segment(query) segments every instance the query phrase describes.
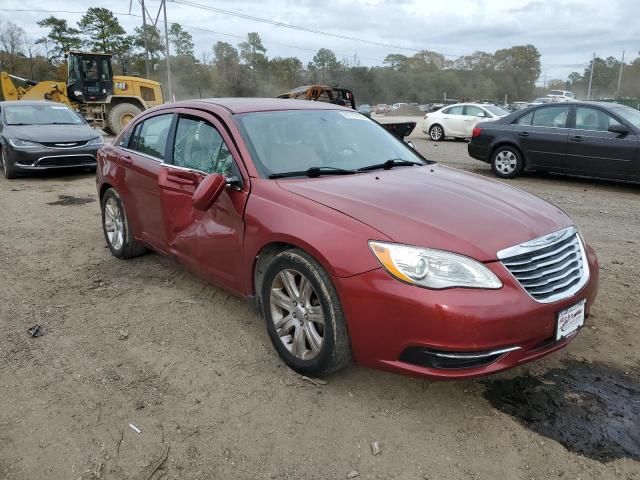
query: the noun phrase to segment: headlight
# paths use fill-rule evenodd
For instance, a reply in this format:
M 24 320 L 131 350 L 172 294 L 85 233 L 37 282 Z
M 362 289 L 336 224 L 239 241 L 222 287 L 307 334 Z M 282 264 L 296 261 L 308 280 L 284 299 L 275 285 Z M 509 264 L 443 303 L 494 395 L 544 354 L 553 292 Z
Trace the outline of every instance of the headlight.
M 34 148 L 42 146 L 36 142 L 18 139 L 10 139 L 8 140 L 11 145 L 16 148 Z
M 461 287 L 491 289 L 497 289 L 503 286 L 497 276 L 481 263 L 475 260 L 465 256 L 445 251 L 383 242 L 370 241 L 369 246 L 383 267 L 393 276 L 402 281 L 423 287 L 435 289 L 442 289 L 452 287 Z
M 86 144 L 88 145 L 102 145 L 104 142 L 104 140 L 102 136 L 99 136 L 91 140 Z

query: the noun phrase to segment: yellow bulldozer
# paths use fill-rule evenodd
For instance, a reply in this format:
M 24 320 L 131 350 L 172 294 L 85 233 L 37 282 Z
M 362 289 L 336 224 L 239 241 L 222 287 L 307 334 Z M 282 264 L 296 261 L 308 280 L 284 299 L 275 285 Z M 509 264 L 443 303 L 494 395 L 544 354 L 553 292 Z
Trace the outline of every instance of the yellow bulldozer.
M 5 72 L 0 72 L 0 95 L 2 100 L 46 100 L 64 103 L 75 109 L 91 124 L 116 136 L 130 120 L 143 110 L 163 103 L 163 93 L 159 82 L 132 76 L 113 76 L 111 54 L 75 51 L 70 51 L 67 55 L 67 82 L 53 81 L 35 81 L 15 76 Z M 13 81 L 20 82 L 18 87 Z

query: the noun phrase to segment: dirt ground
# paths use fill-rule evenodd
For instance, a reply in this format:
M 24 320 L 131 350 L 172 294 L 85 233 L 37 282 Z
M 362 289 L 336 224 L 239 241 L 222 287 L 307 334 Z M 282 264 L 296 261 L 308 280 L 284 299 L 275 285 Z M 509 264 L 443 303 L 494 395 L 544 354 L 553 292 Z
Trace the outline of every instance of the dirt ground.
M 485 395 L 490 381 L 430 382 L 354 367 L 328 378 L 326 385 L 314 385 L 284 367 L 270 344 L 264 325 L 255 317 L 247 303 L 205 283 L 171 260 L 152 253 L 127 262 L 111 257 L 103 239 L 93 173 L 46 174 L 0 183 L 0 446 L 0 478 L 5 479 L 251 479 L 345 479 L 348 475 L 371 479 L 640 479 L 640 458 L 633 453 L 639 425 L 630 415 L 637 414 L 638 405 L 628 405 L 610 429 L 628 428 L 626 455 L 580 455 L 581 450 L 531 427 L 527 420 L 495 407 Z M 640 324 L 640 186 L 539 175 L 528 175 L 508 183 L 558 204 L 574 218 L 596 251 L 602 267 L 600 293 L 586 327 L 569 347 L 538 362 L 495 376 L 497 382 L 532 376 L 548 385 L 545 375 L 565 371 L 575 364 L 604 371 L 588 381 L 596 385 L 609 370 L 630 381 L 638 381 Z M 420 151 L 445 164 L 491 177 L 489 166 L 467 157 L 465 142 L 430 142 L 419 132 L 413 136 Z M 562 404 L 588 394 L 571 393 L 575 383 L 564 383 L 564 401 L 549 404 L 549 417 L 562 422 Z M 36 323 L 45 334 L 33 339 L 26 331 Z M 608 422 L 586 411 L 583 422 Z M 372 455 L 371 442 L 378 442 L 381 454 Z M 609 448 L 595 440 L 595 450 Z M 639 402 L 637 394 L 624 401 Z

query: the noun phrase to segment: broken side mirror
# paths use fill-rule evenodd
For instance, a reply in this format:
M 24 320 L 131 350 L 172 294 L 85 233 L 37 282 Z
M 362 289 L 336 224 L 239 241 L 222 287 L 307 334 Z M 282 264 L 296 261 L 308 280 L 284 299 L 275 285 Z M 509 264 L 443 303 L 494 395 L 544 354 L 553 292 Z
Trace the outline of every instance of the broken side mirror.
M 193 194 L 192 201 L 193 208 L 203 211 L 205 211 L 209 209 L 220 195 L 225 187 L 226 181 L 225 177 L 220 174 L 215 173 L 207 175 L 200 183 Z

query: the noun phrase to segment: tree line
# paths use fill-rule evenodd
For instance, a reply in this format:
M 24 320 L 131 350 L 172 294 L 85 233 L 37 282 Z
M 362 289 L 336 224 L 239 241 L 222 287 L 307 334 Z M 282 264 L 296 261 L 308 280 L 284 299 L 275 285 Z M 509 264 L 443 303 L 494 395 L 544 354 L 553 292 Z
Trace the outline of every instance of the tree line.
M 490 52 L 478 52 L 451 60 L 437 52 L 423 50 L 413 55 L 388 54 L 381 66 L 363 67 L 357 57 L 338 59 L 332 50 L 321 48 L 306 65 L 296 57 L 269 56 L 258 32 L 250 32 L 245 40 L 235 45 L 220 41 L 214 43 L 210 50 L 195 54 L 192 35 L 178 23 L 171 23 L 168 33 L 175 95 L 177 99 L 223 96 L 273 96 L 300 85 L 313 83 L 336 84 L 353 90 L 359 103 L 427 102 L 447 99 L 490 99 L 500 101 L 526 101 L 541 93 L 536 84 L 541 72 L 540 53 L 534 45 L 521 45 Z M 115 74 L 145 75 L 145 38 L 152 68 L 150 78 L 162 82 L 166 81 L 165 40 L 157 26 L 136 27 L 130 34 L 124 29 L 113 12 L 105 8 L 91 7 L 74 26 L 65 19 L 51 16 L 36 22 L 45 31 L 41 38 L 28 38 L 23 28 L 10 21 L 0 25 L 0 69 L 36 80 L 56 79 L 62 81 L 66 77 L 65 52 L 76 49 L 112 53 Z M 597 96 L 611 96 L 623 93 L 634 96 L 640 95 L 640 58 L 626 65 L 621 91 L 617 92 L 617 72 L 621 63 L 612 58 L 595 60 L 594 83 Z M 580 73 L 574 71 L 567 80 L 550 80 L 548 87 L 574 90 L 580 95 L 585 95 L 591 67 Z

